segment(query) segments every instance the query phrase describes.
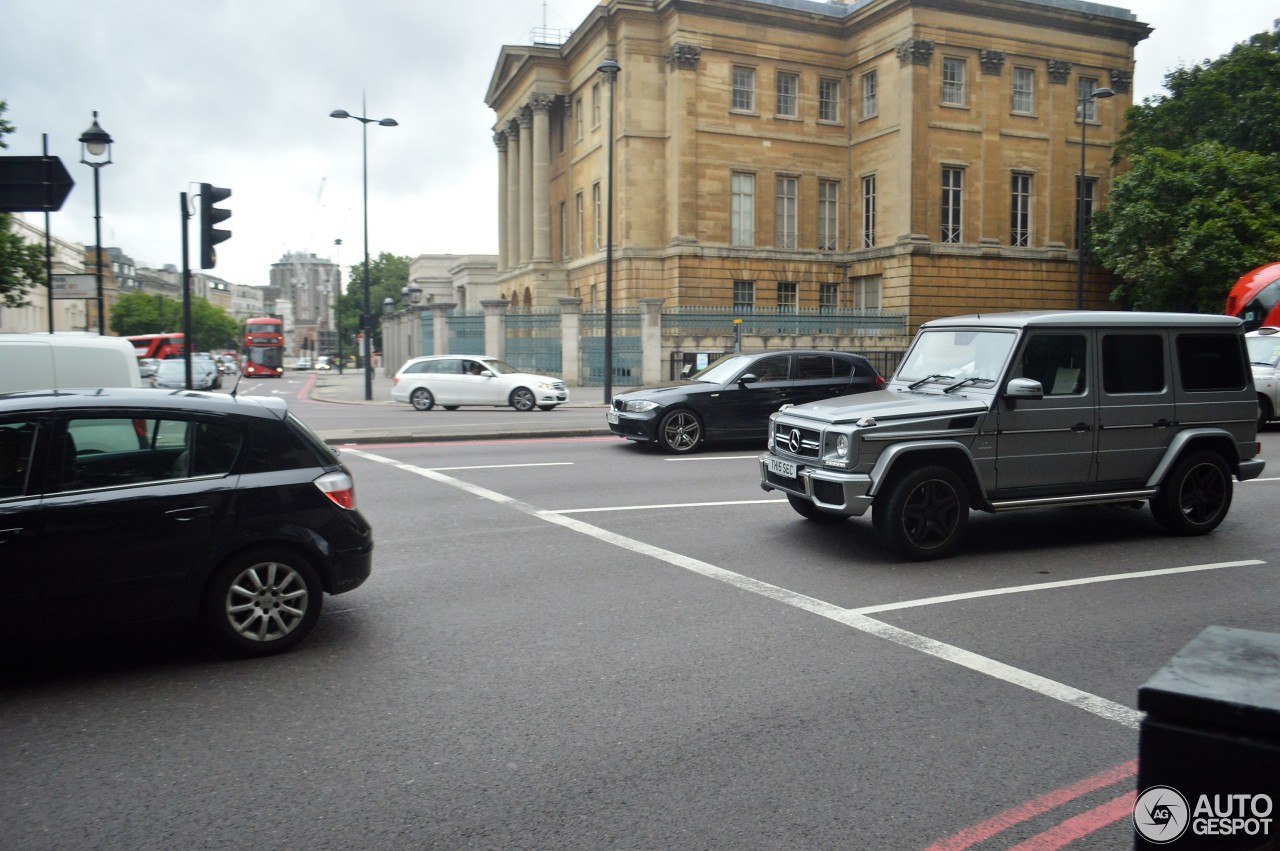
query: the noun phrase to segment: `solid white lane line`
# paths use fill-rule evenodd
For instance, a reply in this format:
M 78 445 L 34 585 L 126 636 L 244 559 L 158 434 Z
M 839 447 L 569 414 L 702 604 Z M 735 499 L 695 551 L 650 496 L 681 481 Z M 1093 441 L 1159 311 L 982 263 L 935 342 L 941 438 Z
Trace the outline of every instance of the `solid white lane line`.
M 534 467 L 563 466 L 571 466 L 575 462 L 543 462 L 539 463 L 506 464 L 498 465 L 480 465 L 464 466 L 442 467 L 434 467 L 429 469 L 444 471 L 478 470 L 485 469 L 500 469 Z
M 963 649 L 928 638 L 814 598 L 720 568 L 706 562 L 614 533 L 561 514 L 537 509 L 526 503 L 437 472 L 358 450 L 352 450 L 352 454 L 440 482 L 629 551 L 647 556 L 734 587 L 823 617 L 860 631 L 1023 688 L 1136 730 L 1143 714 L 1129 707 Z
M 759 455 L 751 455 L 747 456 L 725 456 L 709 457 L 705 456 L 695 457 L 686 457 L 666 458 L 662 460 L 670 462 L 689 462 L 712 461 L 735 460 L 758 460 Z
M 735 505 L 756 505 L 785 503 L 786 499 L 763 499 L 761 500 L 747 500 L 646 505 L 548 510 L 542 512 L 549 514 L 569 514 L 642 510 L 724 506 Z
M 1069 587 L 1194 572 L 1260 565 L 1267 563 L 1258 559 L 1149 570 L 1123 574 L 1115 574 L 1025 585 L 962 593 L 854 608 L 847 610 L 857 614 L 868 614 L 987 597 L 1057 588 Z

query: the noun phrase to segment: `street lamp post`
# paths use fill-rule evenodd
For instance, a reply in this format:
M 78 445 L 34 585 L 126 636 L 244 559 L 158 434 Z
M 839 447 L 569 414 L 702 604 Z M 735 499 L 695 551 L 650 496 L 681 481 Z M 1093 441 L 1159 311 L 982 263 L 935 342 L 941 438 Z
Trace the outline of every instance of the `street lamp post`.
M 1086 94 L 1082 86 L 1080 93 L 1079 115 L 1081 124 L 1080 167 L 1077 190 L 1078 198 L 1077 223 L 1078 233 L 1077 260 L 1077 287 L 1076 310 L 1082 310 L 1084 305 L 1084 270 L 1087 242 L 1085 190 L 1086 186 L 1086 133 L 1088 122 L 1086 109 L 1089 102 L 1112 97 L 1116 94 L 1112 89 L 1103 87 L 1097 88 Z
M 607 77 L 609 86 L 609 116 L 607 130 L 606 227 L 605 292 L 605 327 L 604 356 L 605 365 L 604 388 L 604 404 L 612 405 L 613 349 L 613 229 L 614 211 L 614 140 L 615 84 L 617 75 L 621 69 L 619 63 L 612 58 L 605 58 L 596 69 Z
M 373 377 L 371 353 L 372 349 L 373 323 L 370 304 L 370 271 L 368 229 L 367 124 L 373 123 L 389 127 L 398 126 L 398 122 L 392 118 L 375 119 L 363 116 L 352 115 L 345 110 L 338 109 L 331 112 L 329 117 L 338 118 L 352 118 L 362 123 L 362 160 L 363 206 L 364 269 L 363 278 L 363 304 L 361 320 L 361 327 L 364 331 L 365 401 L 371 401 L 373 397 L 372 390 Z M 367 109 L 362 97 L 362 112 Z
M 337 292 L 336 301 L 335 337 L 337 364 L 339 375 L 343 375 L 343 355 L 342 342 L 343 338 L 342 319 L 342 303 L 343 289 L 341 279 L 340 250 L 343 241 L 339 238 L 334 240 L 335 248 L 335 260 L 337 267 L 337 279 L 335 283 Z
M 111 154 L 112 137 L 97 124 L 98 113 L 95 109 L 93 113 L 93 123 L 79 138 L 82 148 L 82 156 L 81 163 L 88 165 L 93 169 L 94 182 L 95 254 L 96 276 L 96 296 L 98 304 L 98 330 L 100 335 L 105 335 L 105 307 L 102 260 L 101 255 L 101 228 L 99 172 L 101 168 L 112 163 Z

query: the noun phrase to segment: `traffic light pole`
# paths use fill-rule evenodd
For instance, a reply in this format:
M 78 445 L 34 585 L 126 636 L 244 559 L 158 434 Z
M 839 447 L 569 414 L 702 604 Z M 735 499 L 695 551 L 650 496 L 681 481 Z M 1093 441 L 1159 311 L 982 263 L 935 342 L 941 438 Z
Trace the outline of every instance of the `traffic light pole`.
M 185 383 L 188 390 L 193 389 L 192 360 L 193 343 L 190 302 L 190 278 L 188 222 L 191 217 L 187 192 L 180 193 L 182 224 L 182 293 L 183 315 L 183 347 L 185 363 Z

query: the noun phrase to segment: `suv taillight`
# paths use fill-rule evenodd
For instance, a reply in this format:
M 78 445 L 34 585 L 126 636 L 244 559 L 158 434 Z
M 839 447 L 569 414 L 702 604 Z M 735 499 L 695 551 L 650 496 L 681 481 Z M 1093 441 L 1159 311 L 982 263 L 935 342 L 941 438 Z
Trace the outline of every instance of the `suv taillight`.
M 355 502 L 354 483 L 350 476 L 343 472 L 326 473 L 314 481 L 315 485 L 339 507 L 350 510 L 355 510 Z

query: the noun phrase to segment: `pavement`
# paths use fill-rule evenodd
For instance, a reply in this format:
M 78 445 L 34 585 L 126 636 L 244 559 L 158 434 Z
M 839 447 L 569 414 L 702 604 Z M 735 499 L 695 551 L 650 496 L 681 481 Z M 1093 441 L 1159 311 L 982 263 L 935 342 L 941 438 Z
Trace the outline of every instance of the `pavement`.
M 570 401 L 547 414 L 536 412 L 524 415 L 500 416 L 479 423 L 470 418 L 463 423 L 449 418 L 424 416 L 396 418 L 414 421 L 407 424 L 399 422 L 382 427 L 352 427 L 314 430 L 328 444 L 349 444 L 457 440 L 510 439 L 560 437 L 607 436 L 611 434 L 604 417 L 603 387 L 569 386 Z M 390 407 L 414 415 L 407 405 L 391 400 L 392 379 L 375 371 L 372 380 L 372 400 L 366 400 L 366 380 L 363 370 L 346 369 L 340 374 L 334 371 L 314 372 L 315 380 L 305 392 L 311 400 L 340 405 L 363 406 L 373 409 Z M 505 409 L 476 409 L 489 410 L 496 414 L 516 414 Z

